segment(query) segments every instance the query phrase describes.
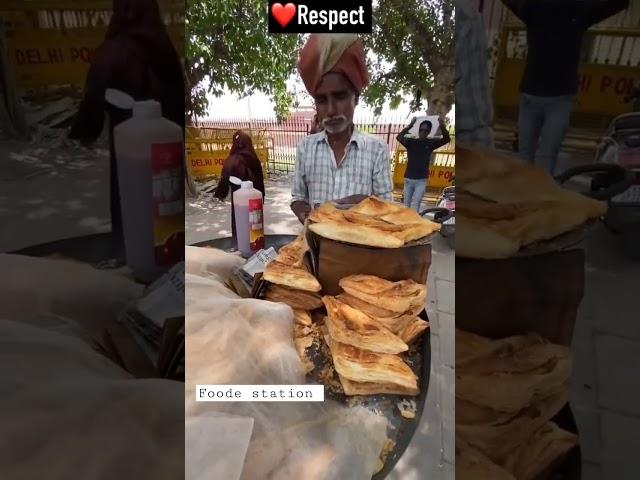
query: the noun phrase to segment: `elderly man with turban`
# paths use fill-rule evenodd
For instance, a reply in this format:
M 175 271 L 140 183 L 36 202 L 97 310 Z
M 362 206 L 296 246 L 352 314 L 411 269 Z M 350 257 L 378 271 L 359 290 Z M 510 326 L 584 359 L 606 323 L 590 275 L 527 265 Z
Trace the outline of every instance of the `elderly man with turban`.
M 392 185 L 390 169 L 390 153 L 387 145 L 375 137 L 357 130 L 353 123 L 353 115 L 361 93 L 369 81 L 363 44 L 356 35 L 348 34 L 311 35 L 299 55 L 298 70 L 306 88 L 315 101 L 318 122 L 323 131 L 305 137 L 297 146 L 295 173 L 292 189 L 291 208 L 300 221 L 304 222 L 312 208 L 327 201 L 339 203 L 355 203 L 370 195 L 392 201 Z

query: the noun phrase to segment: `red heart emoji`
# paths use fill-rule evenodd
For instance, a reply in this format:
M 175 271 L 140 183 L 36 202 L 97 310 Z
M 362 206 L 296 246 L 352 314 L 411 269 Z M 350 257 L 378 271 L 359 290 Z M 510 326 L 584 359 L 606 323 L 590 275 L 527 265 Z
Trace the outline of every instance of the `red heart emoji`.
M 276 3 L 272 5 L 271 11 L 272 15 L 277 22 L 284 28 L 288 25 L 295 15 L 296 11 L 296 5 L 292 3 L 288 3 L 284 6 L 280 3 Z

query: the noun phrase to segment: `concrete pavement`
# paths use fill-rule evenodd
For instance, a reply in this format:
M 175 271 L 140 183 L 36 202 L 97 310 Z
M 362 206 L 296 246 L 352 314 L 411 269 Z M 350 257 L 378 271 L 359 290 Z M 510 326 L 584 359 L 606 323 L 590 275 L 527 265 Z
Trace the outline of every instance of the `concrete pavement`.
M 110 231 L 109 199 L 109 158 L 107 149 L 98 147 L 91 150 L 57 141 L 49 142 L 32 142 L 2 141 L 0 148 L 0 253 L 60 239 Z
M 185 214 L 186 244 L 192 244 L 209 239 L 231 236 L 231 200 L 221 201 L 209 195 L 203 195 L 197 198 L 185 198 Z M 290 199 L 290 176 L 277 176 L 266 179 L 265 188 L 264 222 L 266 234 L 297 234 L 301 232 L 302 226 L 289 207 Z
M 433 242 L 432 264 L 429 271 L 428 282 L 427 311 L 430 323 L 431 353 L 431 376 L 425 409 L 412 442 L 388 478 L 392 480 L 453 480 L 455 476 L 455 434 L 454 430 L 455 416 L 455 377 L 454 373 L 455 357 L 455 254 L 442 239 L 436 237 Z
M 585 243 L 586 261 L 586 279 L 584 300 L 579 311 L 574 336 L 574 349 L 575 355 L 570 400 L 580 433 L 583 458 L 583 480 L 627 479 L 640 478 L 640 466 L 635 457 L 640 440 L 640 383 L 637 369 L 640 364 L 640 326 L 637 301 L 640 290 L 640 264 L 631 262 L 621 251 L 618 238 L 600 224 Z

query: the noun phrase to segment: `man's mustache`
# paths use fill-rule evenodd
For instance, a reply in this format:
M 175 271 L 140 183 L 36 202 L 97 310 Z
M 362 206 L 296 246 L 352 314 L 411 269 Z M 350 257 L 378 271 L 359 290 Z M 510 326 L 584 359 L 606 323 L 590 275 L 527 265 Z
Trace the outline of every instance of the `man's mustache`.
M 322 118 L 321 125 L 324 127 L 328 123 L 346 122 L 347 120 L 346 116 L 342 115 L 338 115 L 338 116 L 331 117 L 327 117 L 323 119 Z

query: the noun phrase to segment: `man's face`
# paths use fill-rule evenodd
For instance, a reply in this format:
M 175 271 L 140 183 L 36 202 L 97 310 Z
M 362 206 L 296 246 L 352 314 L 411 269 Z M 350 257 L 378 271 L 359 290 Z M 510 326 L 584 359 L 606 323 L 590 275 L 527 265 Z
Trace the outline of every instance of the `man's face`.
M 427 121 L 420 123 L 419 132 L 419 138 L 424 139 L 426 139 L 431 131 L 432 127 L 432 126 L 431 122 Z
M 346 77 L 338 73 L 329 73 L 323 76 L 314 96 L 317 114 L 321 126 L 329 133 L 333 134 L 342 132 L 348 128 L 352 124 L 355 107 L 357 103 L 356 92 Z

